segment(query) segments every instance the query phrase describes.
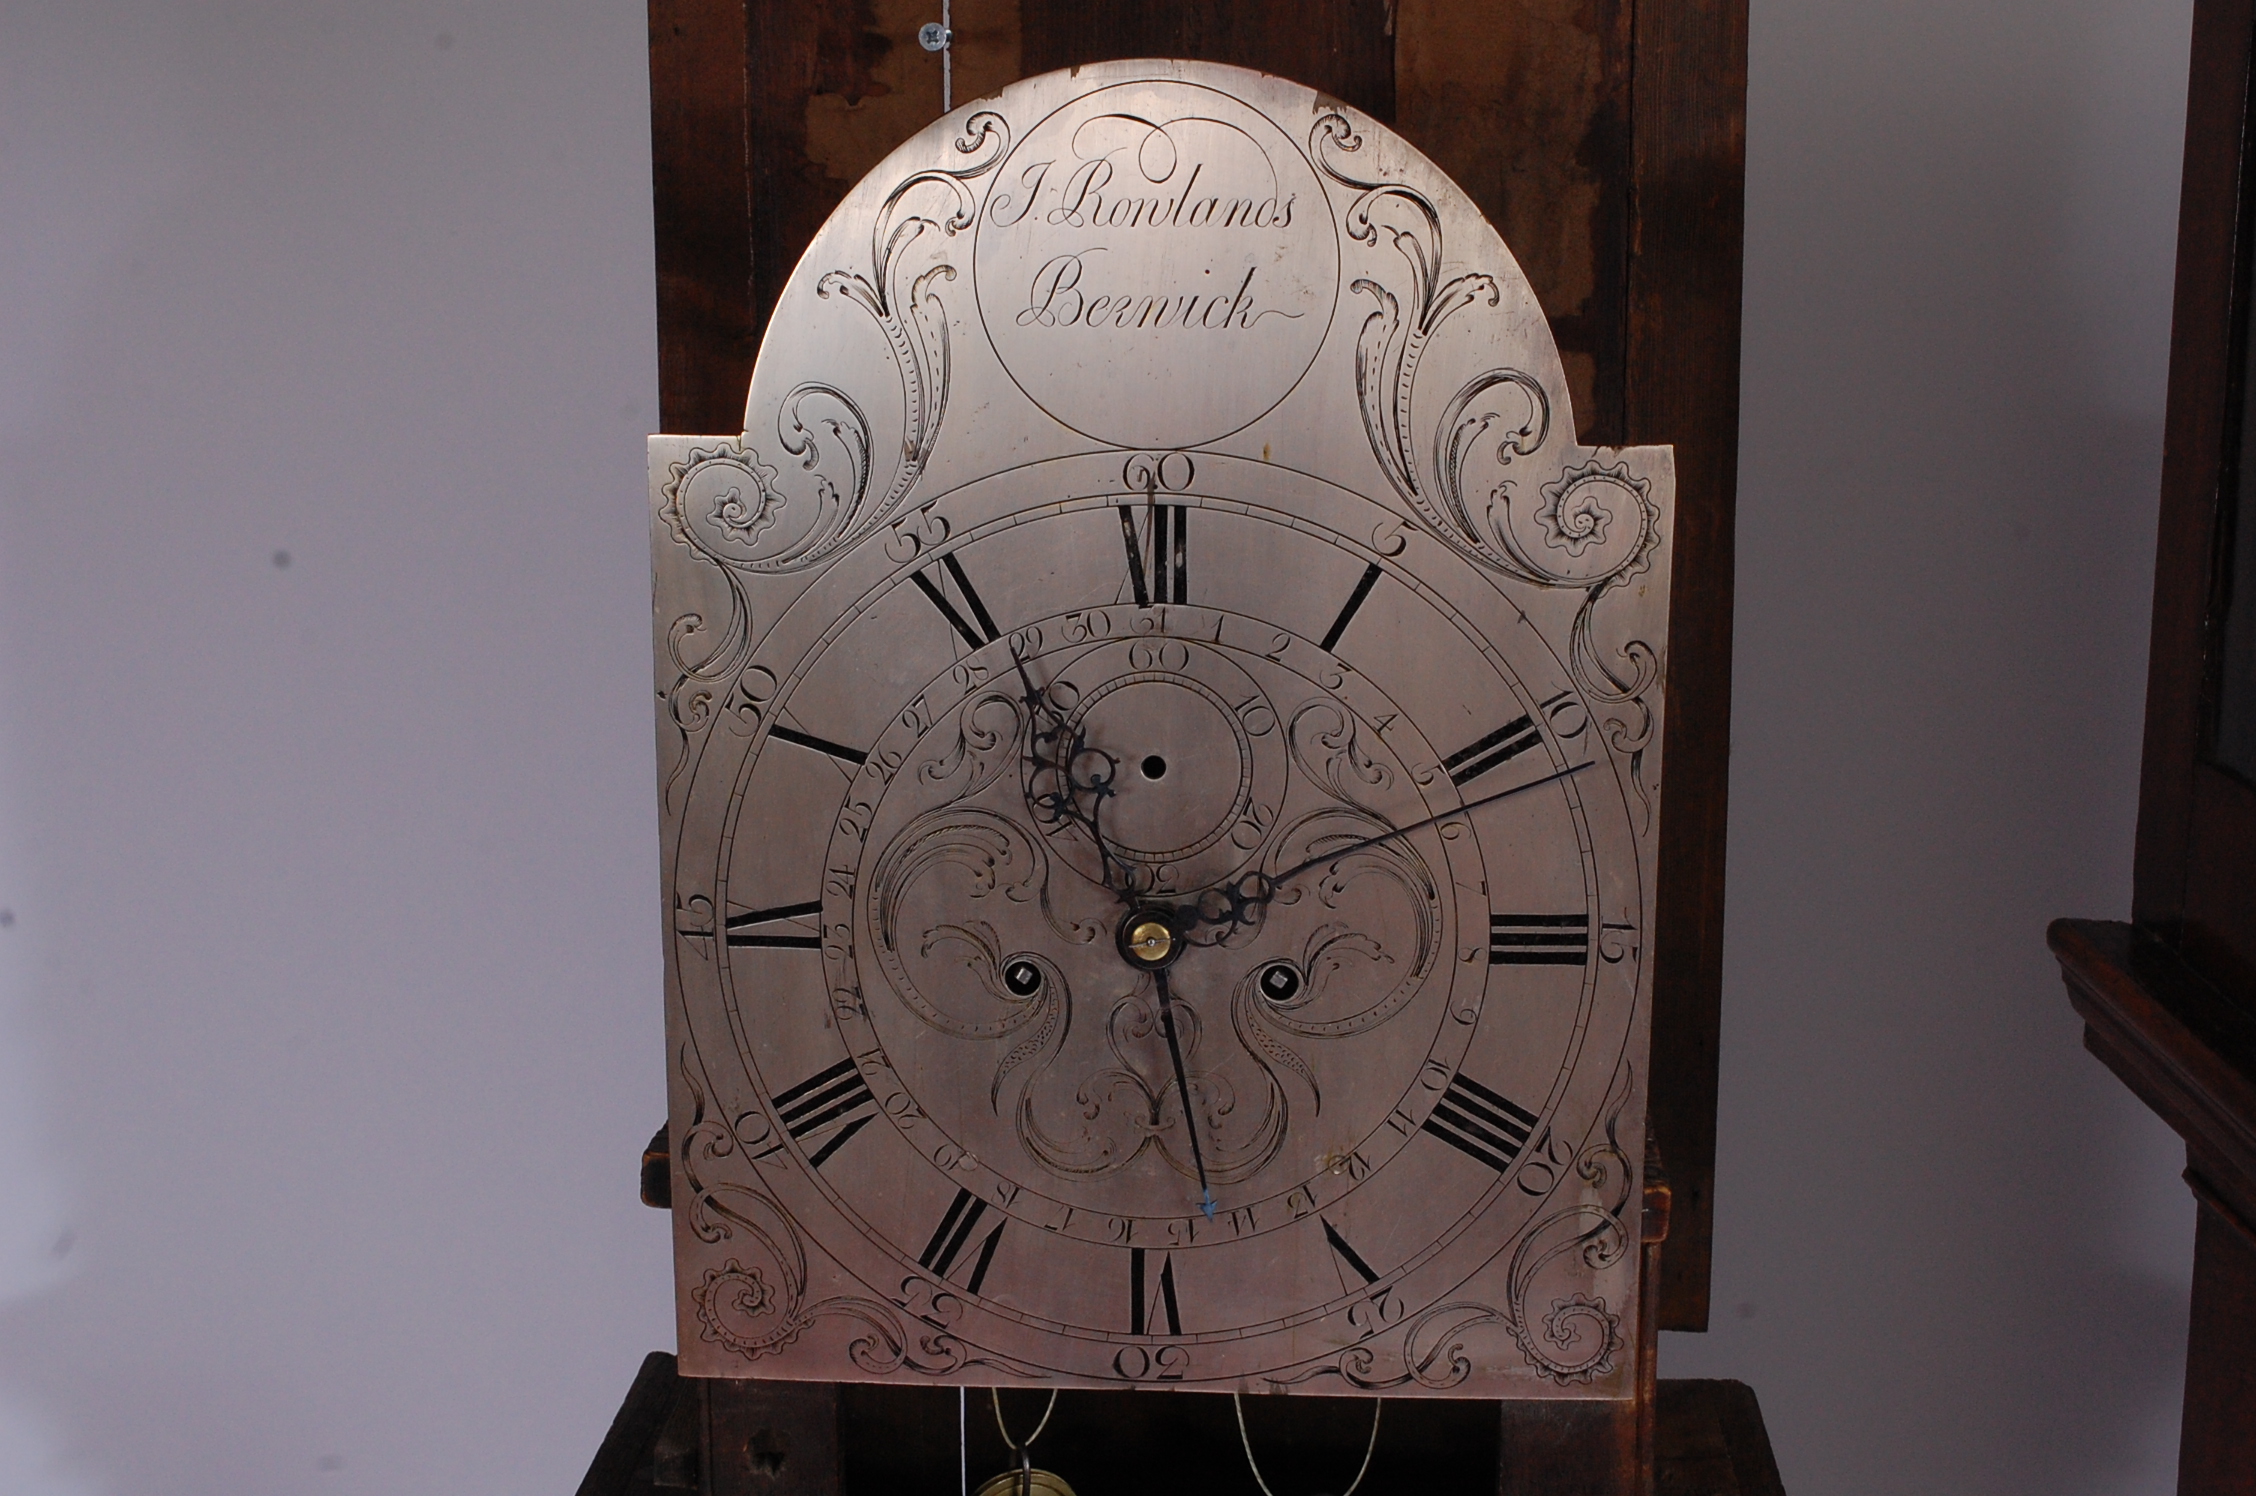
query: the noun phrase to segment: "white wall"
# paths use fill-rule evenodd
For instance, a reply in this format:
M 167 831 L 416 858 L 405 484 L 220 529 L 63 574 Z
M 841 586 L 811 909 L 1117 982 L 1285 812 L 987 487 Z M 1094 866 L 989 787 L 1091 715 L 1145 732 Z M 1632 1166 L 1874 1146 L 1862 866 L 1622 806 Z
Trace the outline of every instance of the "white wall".
M 27 1494 L 569 1492 L 644 1350 L 670 1344 L 664 1220 L 633 1202 L 634 1153 L 662 1112 L 640 438 L 655 422 L 643 7 L 637 3 L 155 4 L 6 0 L 0 20 L 0 1492 Z M 1764 0 L 1753 19 L 1735 771 L 1714 1334 L 1666 1339 L 1666 1374 L 1740 1376 L 1758 1386 L 1794 1493 L 2170 1491 L 2191 1219 L 2172 1138 L 2086 1055 L 2040 939 L 2047 916 L 2126 909 L 2189 0 Z

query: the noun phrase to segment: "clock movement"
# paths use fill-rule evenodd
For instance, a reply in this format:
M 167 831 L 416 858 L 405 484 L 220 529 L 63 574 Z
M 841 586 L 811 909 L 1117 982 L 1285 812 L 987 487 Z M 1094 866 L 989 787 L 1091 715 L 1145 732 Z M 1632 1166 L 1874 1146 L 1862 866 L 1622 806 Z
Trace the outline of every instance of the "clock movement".
M 650 439 L 674 1224 L 681 1370 L 707 1378 L 1626 1400 L 1634 1393 L 1653 925 L 1673 491 L 1670 449 L 1582 447 L 1552 333 L 1512 255 L 1456 185 L 1384 125 L 1295 83 L 1217 64 L 1128 61 L 1039 76 L 946 116 L 888 156 L 817 233 L 770 319 L 738 433 Z

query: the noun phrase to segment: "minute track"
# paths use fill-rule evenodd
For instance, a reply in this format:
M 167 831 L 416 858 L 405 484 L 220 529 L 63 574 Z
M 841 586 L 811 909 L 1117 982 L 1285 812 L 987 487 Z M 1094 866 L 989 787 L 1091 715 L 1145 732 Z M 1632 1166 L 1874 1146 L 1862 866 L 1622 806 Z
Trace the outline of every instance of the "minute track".
M 1194 1381 L 1220 1345 L 1266 1342 L 1334 1314 L 1363 1316 L 1354 1323 L 1376 1327 L 1416 1313 L 1420 1300 L 1405 1296 L 1396 1271 L 1412 1271 L 1434 1248 L 1399 1244 L 1375 1228 L 1366 1215 L 1380 1196 L 1364 1194 L 1355 1202 L 1345 1201 L 1353 1190 L 1406 1188 L 1402 1181 L 1437 1167 L 1434 1160 L 1463 1158 L 1474 1163 L 1454 1142 L 1449 1149 L 1429 1149 L 1419 1139 L 1435 1135 L 1421 1125 L 1431 1109 L 1414 1105 L 1415 1090 L 1398 1097 L 1418 1118 L 1402 1136 L 1385 1126 L 1385 1116 L 1375 1112 L 1376 1134 L 1361 1127 L 1340 1137 L 1343 1152 L 1354 1154 L 1352 1190 L 1350 1176 L 1320 1176 L 1325 1182 L 1305 1196 L 1264 1175 L 1249 1187 L 1212 1178 L 1218 1206 L 1211 1221 L 1199 1210 L 1204 1193 L 1195 1182 L 1202 1161 L 1212 1177 L 1217 1141 L 1197 1122 L 1198 1158 L 1192 1152 L 1192 1135 L 1184 1130 L 1182 1094 L 1187 1087 L 1203 1108 L 1209 1098 L 1208 1070 L 1224 1051 L 1236 1052 L 1227 1006 L 1241 967 L 1170 973 L 1171 998 L 1190 1000 L 1199 1005 L 1199 1039 L 1194 1055 L 1188 1026 L 1178 1029 L 1185 1066 L 1180 1082 L 1167 1051 L 1155 984 L 1146 982 L 1144 998 L 1149 1003 L 1152 1041 L 1148 1062 L 1154 1086 L 1166 1094 L 1164 1126 L 1169 1130 L 1182 1175 L 1180 1203 L 1132 1205 L 1111 1227 L 1099 1209 L 1077 1203 L 1082 1199 L 1104 1200 L 1109 1184 L 1077 1191 L 1052 1183 L 1041 1170 L 1029 1168 L 1005 1133 L 1001 1147 L 975 1130 L 966 1134 L 940 1091 L 928 1091 L 900 1050 L 901 1036 L 855 1025 L 846 1036 L 858 1054 L 873 1042 L 895 1058 L 876 1058 L 870 1080 L 883 1097 L 887 1086 L 904 1081 L 912 1088 L 906 1094 L 893 1090 L 891 1104 L 918 1118 L 928 1109 L 949 1113 L 944 1145 L 932 1131 L 933 1121 L 924 1121 L 908 1133 L 910 1147 L 934 1162 L 951 1154 L 936 1152 L 958 1141 L 982 1161 L 976 1177 L 949 1178 L 945 1192 L 919 1192 L 922 1208 L 896 1210 L 863 1183 L 865 1172 L 895 1178 L 897 1165 L 881 1163 L 888 1150 L 900 1151 L 883 1111 L 874 1116 L 872 1125 L 832 1152 L 822 1167 L 827 1193 L 835 1192 L 858 1216 L 867 1214 L 872 1237 L 892 1244 L 888 1250 L 909 1270 L 943 1280 L 958 1294 L 968 1294 L 977 1275 L 980 1316 L 1003 1315 L 1016 1321 L 1019 1311 L 1034 1316 L 1035 1321 L 1080 1325 L 1093 1335 L 1129 1336 L 1156 1350 L 1155 1339 L 1191 1352 Z M 935 610 L 919 588 L 912 609 L 943 628 L 927 628 L 923 639 L 950 641 L 953 661 L 924 684 L 898 686 L 899 700 L 915 703 L 913 712 L 895 712 L 895 719 L 874 729 L 862 749 L 869 773 L 856 776 L 847 804 L 870 801 L 870 809 L 853 812 L 853 834 L 867 850 L 864 856 L 845 849 L 850 845 L 836 840 L 829 851 L 808 850 L 826 868 L 826 886 L 834 879 L 847 889 L 853 903 L 834 905 L 822 926 L 853 920 L 857 928 L 825 962 L 835 965 L 839 955 L 849 957 L 829 981 L 833 989 L 856 985 L 873 1017 L 896 1023 L 903 1010 L 877 985 L 876 968 L 865 960 L 858 975 L 851 954 L 869 949 L 869 935 L 859 929 L 865 903 L 887 882 L 874 860 L 902 825 L 905 812 L 884 811 L 881 797 L 924 784 L 937 786 L 952 782 L 923 775 L 924 760 L 944 750 L 948 764 L 962 766 L 935 770 L 956 775 L 958 787 L 990 771 L 980 766 L 1010 754 L 1005 777 L 994 780 L 995 794 L 979 802 L 1024 821 L 1026 792 L 1020 787 L 1056 763 L 1056 753 L 996 742 L 992 747 L 977 747 L 981 739 L 959 733 L 956 714 L 999 694 L 1016 712 L 1022 734 L 1027 728 L 1074 737 L 1066 723 L 1081 720 L 1081 700 L 1107 687 L 1111 666 L 1096 666 L 1089 651 L 1110 647 L 1121 650 L 1141 640 L 1139 660 L 1148 660 L 1141 673 L 1181 669 L 1182 651 L 1170 644 L 1172 665 L 1160 663 L 1162 641 L 1179 641 L 1195 658 L 1200 650 L 1217 650 L 1252 666 L 1283 708 L 1304 701 L 1307 693 L 1326 689 L 1315 679 L 1324 669 L 1338 669 L 1321 658 L 1313 636 L 1338 620 L 1336 612 L 1317 622 L 1308 636 L 1296 635 L 1288 648 L 1257 614 L 1169 603 L 1165 614 L 1156 602 L 1146 611 L 1124 602 L 1078 607 L 1066 614 L 1029 611 L 1022 591 L 982 598 L 999 624 L 1002 615 L 1012 617 L 1012 629 L 966 654 L 967 640 Z M 1463 796 L 1463 803 L 1433 818 L 1434 824 L 1471 815 L 1473 833 L 1430 845 L 1419 841 L 1419 856 L 1433 858 L 1445 852 L 1459 870 L 1448 876 L 1435 864 L 1439 887 L 1453 898 L 1467 900 L 1455 916 L 1453 928 L 1474 942 L 1483 942 L 1491 915 L 1483 888 L 1479 839 L 1493 837 L 1492 823 L 1482 818 L 1484 807 L 1602 764 L 1602 760 L 1556 768 L 1552 764 L 1526 762 L 1527 754 L 1488 778 L 1533 776 L 1509 785 L 1496 785 L 1489 793 Z M 1124 889 L 1117 871 L 1108 895 L 1100 878 L 1099 861 L 1143 855 L 1138 848 L 1154 845 L 1136 822 L 1136 802 L 1106 798 L 1098 817 L 1099 832 L 1093 833 L 1085 824 L 1097 796 L 1080 796 L 1080 831 L 1062 827 L 1039 846 L 1050 860 L 1053 883 L 1063 873 L 1060 837 L 1078 834 L 1088 854 L 1087 886 L 1100 899 L 1110 899 L 1109 913 L 1095 907 L 1060 907 L 1060 919 L 1100 917 L 1108 927 L 1124 913 L 1123 904 L 1152 898 L 1139 865 L 1135 887 Z M 1296 1228 L 1296 1216 L 1320 1243 L 1308 1264 L 1322 1269 L 1322 1282 L 1302 1283 L 1285 1295 L 1238 1291 L 1226 1300 L 1228 1313 L 1209 1323 L 1208 1306 L 1214 1280 L 1206 1273 L 1207 1252 L 1243 1247 L 1254 1251 L 1262 1238 Z M 1044 1285 L 1050 1273 L 1068 1271 L 1037 1264 L 1073 1261 L 1072 1252 L 1101 1247 L 1108 1237 L 1123 1256 L 1132 1246 L 1145 1250 L 1143 1336 L 1133 1336 L 1133 1315 L 1118 1304 L 1119 1287 L 1106 1294 L 1108 1314 L 1092 1314 L 1088 1309 L 1055 1299 Z M 860 688 L 855 682 L 870 666 L 853 664 L 856 660 L 884 661 L 897 651 L 901 635 L 877 630 L 847 636 L 822 671 L 796 674 L 788 690 L 826 693 L 807 698 L 810 719 L 827 724 L 871 721 L 877 715 L 871 706 L 841 711 L 837 702 L 853 702 Z M 1429 769 L 1445 757 L 1444 746 L 1429 746 L 1414 712 L 1386 699 L 1383 672 L 1366 688 L 1369 700 L 1359 701 L 1356 719 L 1371 750 L 1393 765 L 1397 784 L 1408 784 L 1413 767 Z M 1111 728 L 1095 734 L 1085 725 L 1084 747 L 1103 747 L 1114 757 L 1090 761 L 1090 774 L 1116 774 L 1148 797 L 1147 785 L 1173 786 L 1187 768 L 1208 761 L 1166 749 L 1166 779 L 1153 780 L 1141 765 L 1148 753 L 1131 739 L 1123 739 Z M 1372 824 L 1368 833 L 1315 844 L 1319 856 L 1299 856 L 1303 849 L 1293 848 L 1281 871 L 1300 878 L 1292 886 L 1305 894 L 1314 869 L 1341 856 L 1373 857 L 1402 845 L 1421 831 L 1420 821 L 1387 827 L 1383 822 Z M 1005 984 L 1004 974 L 1029 946 L 1054 953 L 1026 933 L 1003 937 L 999 926 L 992 975 L 998 1000 L 1007 992 L 1015 1000 L 1044 1000 L 1042 994 L 1059 993 L 1058 976 L 1031 970 L 1021 985 Z M 1413 585 L 1397 597 L 1382 570 L 1351 619 L 1344 638 L 1356 636 L 1375 617 L 1397 618 L 1400 608 L 1417 605 L 1419 594 Z M 1116 586 L 1124 594 L 1133 590 L 1125 578 L 1118 503 L 1105 505 L 1090 519 L 1103 522 L 1101 529 L 1091 529 L 1103 545 L 1109 576 L 1100 585 Z M 1087 1034 L 1102 1046 L 1107 998 L 1083 978 L 1072 979 L 1073 1034 Z M 991 1083 L 983 1070 L 978 1078 L 978 1113 L 993 1116 L 1007 1128 L 1018 1104 L 1019 1076 L 1031 1075 L 1053 1048 L 1037 1048 L 1036 1059 L 1020 1063 L 1005 1080 L 998 1111 L 990 1111 L 986 1091 Z M 975 533 L 950 539 L 964 542 L 960 565 L 981 592 L 996 593 L 994 578 L 1017 568 L 979 559 L 990 552 L 981 550 Z M 1251 523 L 1235 515 L 1207 516 L 1206 522 L 1188 526 L 1207 536 L 1206 523 L 1215 527 L 1209 548 L 1226 547 L 1232 555 L 1260 549 L 1261 542 L 1232 534 L 1229 526 Z M 983 633 L 960 589 L 937 557 L 922 568 L 976 633 Z M 1550 824 L 1545 819 L 1578 815 L 1576 796 L 1547 800 L 1537 819 L 1493 823 L 1494 826 L 1524 827 Z M 1448 1244 L 1475 1219 L 1470 1196 L 1460 1205 L 1450 1207 L 1446 1226 L 1437 1221 L 1437 1244 Z M 969 1202 L 934 1248 L 934 1236 L 959 1188 L 968 1189 L 972 1201 L 981 1201 L 974 1224 L 967 1234 L 963 1217 L 975 1213 Z M 1179 1338 L 1170 1330 L 1160 1276 L 1170 1268 L 1176 1286 L 1176 1318 L 1186 1333 Z M 1329 607 L 1342 610 L 1371 563 L 1358 559 L 1360 570 L 1347 572 Z M 1496 1079 L 1506 1095 L 1523 1092 L 1528 1083 L 1492 1066 L 1475 1069 L 1474 1075 Z M 1532 692 L 1525 682 L 1508 679 L 1497 684 L 1522 700 L 1534 701 L 1556 686 L 1548 681 Z M 1008 852 L 995 870 L 1007 877 L 1030 866 L 1024 846 Z M 1476 1139 L 1487 1158 L 1478 1161 L 1484 1174 L 1493 1174 L 1505 1151 L 1492 1139 Z M 1010 721 L 999 705 L 977 720 L 980 731 L 1006 730 Z M 990 1051 L 999 1058 L 1036 1033 L 1033 1029 L 1015 1030 Z M 1024 1224 L 1007 1226 L 981 1274 L 977 1273 L 983 1250 L 1005 1219 Z M 1325 1075 L 1324 1116 L 1331 1117 L 1338 1088 L 1337 1076 Z M 898 610 L 879 610 L 883 592 L 871 594 L 873 621 L 899 619 Z M 1548 901 L 1541 897 L 1517 897 L 1502 907 L 1543 909 Z M 1300 1001 L 1302 992 L 1288 982 L 1265 1000 Z M 956 919 L 993 917 L 976 903 L 965 904 Z M 831 729 L 831 737 L 860 739 L 861 729 L 845 724 Z M 936 915 L 901 933 L 921 946 L 925 927 Z M 1237 710 L 1243 695 L 1236 691 L 1225 692 L 1225 710 Z M 803 1149 L 825 1145 L 830 1130 L 810 1135 Z M 1577 736 L 1567 729 L 1558 732 L 1560 744 L 1572 750 Z M 1290 727 L 1290 712 L 1281 711 L 1272 731 Z M 972 747 L 989 757 L 969 760 L 954 756 Z M 1478 1003 L 1477 982 L 1457 1000 Z M 1230 960 L 1226 954 L 1202 952 L 1191 959 Z M 921 802 L 927 809 L 945 807 L 947 796 Z M 775 876 L 763 861 L 759 875 L 772 886 Z M 1198 1284 L 1197 1305 L 1184 1297 L 1184 1290 Z M 779 760 L 781 772 L 804 774 L 805 770 L 790 770 L 791 759 Z M 1095 834 L 1101 834 L 1107 858 L 1099 858 Z M 759 927 L 791 934 L 788 924 Z M 1312 751 L 1315 741 L 1303 735 L 1303 751 Z M 1201 781 L 1195 776 L 1180 781 L 1194 789 Z M 1200 1318 L 1195 1324 L 1183 1319 L 1196 1308 Z M 895 573 L 898 581 L 910 581 L 910 570 Z M 1346 1254 L 1333 1245 L 1332 1236 L 1346 1244 Z M 1298 1213 L 1325 1214 L 1313 1222 Z M 1530 716 L 1551 732 L 1548 719 Z M 1248 953 L 1256 971 L 1263 959 Z M 942 947 L 970 954 L 969 946 Z M 1247 1095 L 1240 1077 L 1241 1110 Z M 811 933 L 816 921 L 801 915 Z M 1453 1068 L 1461 1056 L 1444 1057 Z M 1025 535 L 1032 527 L 1024 524 L 1015 533 Z M 1312 864 L 1296 875 L 1296 863 Z M 1436 1126 L 1448 1129 L 1446 1113 Z M 1342 1328 L 1343 1335 L 1369 1332 Z M 1529 891 L 1540 894 L 1543 885 L 1532 885 Z M 1004 1285 L 1000 1298 L 994 1297 L 998 1283 Z M 1296 1157 L 1306 1144 L 1294 1143 Z M 1387 610 L 1383 615 L 1376 605 L 1383 600 Z M 1077 1201 L 1070 1211 L 1064 1198 Z

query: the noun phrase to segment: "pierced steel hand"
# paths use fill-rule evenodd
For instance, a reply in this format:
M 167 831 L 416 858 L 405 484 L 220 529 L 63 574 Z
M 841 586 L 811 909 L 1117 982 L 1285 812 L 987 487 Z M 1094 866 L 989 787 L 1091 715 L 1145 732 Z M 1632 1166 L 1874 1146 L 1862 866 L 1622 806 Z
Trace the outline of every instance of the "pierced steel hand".
M 1103 801 L 1113 795 L 1120 764 L 1107 752 L 1089 747 L 1083 734 L 1076 732 L 1069 742 L 1064 739 L 1065 718 L 1033 681 L 1014 645 L 1011 657 L 1024 686 L 1029 714 L 1029 760 L 1038 770 L 1056 775 L 1063 789 L 1029 793 L 1029 808 L 1044 825 L 1067 821 L 1085 827 L 1096 845 L 1103 885 L 1132 907 L 1135 900 L 1130 869 L 1113 856 L 1104 839 L 1100 824 Z M 1085 779 L 1076 775 L 1076 766 L 1089 757 L 1101 761 L 1101 772 L 1093 772 Z M 1086 812 L 1081 808 L 1084 795 L 1092 801 Z M 1045 718 L 1053 725 L 1044 730 L 1039 724 Z M 1053 757 L 1047 744 L 1058 750 Z
M 1399 838 L 1479 808 L 1575 775 L 1595 765 L 1594 759 L 1471 801 L 1457 808 L 1388 831 L 1349 842 L 1309 858 L 1274 876 L 1253 872 L 1200 896 L 1195 905 L 1180 912 L 1184 920 L 1177 928 L 1178 935 L 1187 940 L 1190 933 L 1205 924 L 1234 927 L 1255 924 L 1259 914 L 1285 884 L 1298 875 L 1352 853 Z M 1222 937 L 1201 944 L 1217 944 Z
M 1217 1207 L 1205 1170 L 1192 1097 L 1188 1089 L 1186 1069 L 1174 1020 L 1172 999 L 1166 968 L 1160 967 L 1153 972 L 1160 1001 L 1161 1023 L 1168 1047 L 1179 1092 L 1182 1096 L 1185 1124 L 1202 1193 L 1202 1209 L 1209 1221 L 1214 1217 Z

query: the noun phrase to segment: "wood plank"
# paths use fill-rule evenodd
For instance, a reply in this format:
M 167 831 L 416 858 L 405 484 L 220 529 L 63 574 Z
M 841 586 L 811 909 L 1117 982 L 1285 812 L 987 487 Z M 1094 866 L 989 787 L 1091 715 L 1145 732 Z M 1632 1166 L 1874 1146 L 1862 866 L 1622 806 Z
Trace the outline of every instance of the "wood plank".
M 1634 151 L 1624 405 L 1626 439 L 1676 448 L 1677 507 L 1666 713 L 1668 792 L 1662 818 L 1656 925 L 1651 1124 L 1674 1186 L 1675 1220 L 1661 1258 L 1661 1328 L 1704 1330 L 1708 1320 L 1727 824 L 1735 506 L 1738 442 L 1747 18 L 1745 0 L 1647 0 L 1635 10 Z
M 2204 761 L 2191 764 L 2183 900 L 2179 917 L 2178 944 L 2184 956 L 2199 970 L 2256 1010 L 2256 790 L 2226 770 Z
M 1515 0 L 1501 7 L 1485 0 L 1403 0 L 1397 12 L 1396 77 L 1397 128 L 1466 190 L 1518 259 L 1551 323 L 1567 372 L 1578 434 L 1586 443 L 1623 443 L 1631 167 L 1632 6 L 1628 0 Z
M 843 1485 L 839 1388 L 837 1384 L 776 1381 L 691 1380 L 688 1384 L 702 1390 L 706 1403 L 703 1479 L 703 1496 L 836 1496 Z
M 1026 75 L 1105 60 L 1146 57 L 1212 61 L 1252 68 L 1302 82 L 1387 122 L 1395 120 L 1396 69 L 1389 0 L 1239 0 L 1225 5 L 1206 0 L 1021 0 Z
M 740 430 L 756 340 L 752 307 L 752 199 L 747 134 L 744 0 L 649 0 L 653 196 L 661 430 L 713 434 Z
M 651 1490 L 651 1453 L 661 1430 L 674 1409 L 681 1385 L 674 1355 L 654 1351 L 646 1356 L 578 1489 L 578 1496 L 639 1496 Z
M 1655 1472 L 1655 1496 L 1783 1496 L 1783 1487 L 1755 1392 L 1746 1384 L 1730 1380 L 1677 1380 L 1658 1383 L 1659 1454 Z
M 1038 1465 L 1059 1471 L 1085 1496 L 1121 1496 L 1150 1489 L 1156 1477 L 1188 1496 L 1237 1496 L 1250 1487 L 1227 1402 L 1217 1396 L 1068 1392 L 1039 1447 Z M 957 1398 L 950 1389 L 854 1384 L 840 1389 L 841 1462 L 834 1487 L 809 1489 L 784 1455 L 763 1490 L 791 1485 L 805 1496 L 887 1496 L 903 1490 L 952 1490 L 957 1477 Z M 1759 1405 L 1752 1388 L 1732 1380 L 1677 1380 L 1658 1383 L 1655 1496 L 1784 1496 Z M 613 1435 L 579 1487 L 581 1496 L 652 1496 L 656 1491 L 717 1492 L 700 1471 L 668 1460 L 657 1446 L 670 1413 L 705 1421 L 708 1384 L 674 1377 L 672 1356 L 652 1353 L 613 1423 Z M 1475 1490 L 1494 1477 L 1499 1454 L 1489 1403 L 1445 1403 L 1391 1405 L 1381 1441 L 1387 1484 L 1410 1489 Z M 1317 1490 L 1345 1485 L 1340 1470 L 1360 1460 L 1359 1402 L 1262 1399 L 1249 1426 L 1270 1437 L 1290 1425 L 1265 1473 L 1276 1490 Z M 1008 1464 L 984 1393 L 975 1390 L 966 1423 L 971 1477 L 975 1484 Z M 1042 1407 L 1040 1396 L 1016 1393 L 1004 1404 L 1021 1436 Z M 1320 1434 L 1329 1423 L 1350 1437 L 1321 1439 L 1312 1450 L 1292 1436 L 1305 1429 Z
M 892 48 L 886 38 L 870 36 L 859 23 L 865 7 L 854 0 L 751 0 L 748 9 L 749 132 L 752 143 L 752 291 L 755 346 L 791 273 L 813 237 L 853 183 L 833 176 L 809 155 L 807 120 L 810 104 L 819 95 L 836 95 L 853 104 L 868 95 L 871 67 Z M 741 429 L 740 416 L 725 429 Z
M 2256 1490 L 2256 1359 L 2248 1353 L 2256 1338 L 2256 1228 L 2235 1204 L 2208 1187 L 2196 1160 L 2186 1175 L 2199 1201 L 2179 1466 L 2180 1493 L 2244 1493 Z

